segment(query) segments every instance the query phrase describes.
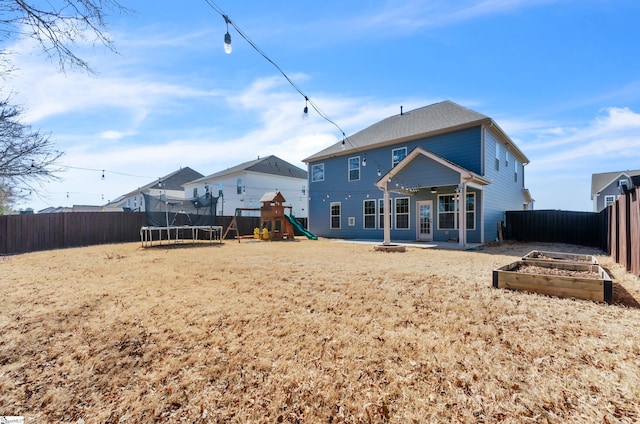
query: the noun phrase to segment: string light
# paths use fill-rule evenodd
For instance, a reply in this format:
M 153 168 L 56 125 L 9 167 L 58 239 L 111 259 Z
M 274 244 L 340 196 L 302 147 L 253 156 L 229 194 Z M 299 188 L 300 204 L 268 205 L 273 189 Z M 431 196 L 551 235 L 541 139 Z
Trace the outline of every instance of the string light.
M 341 133 L 343 137 L 341 144 L 341 150 L 345 150 L 347 141 L 354 151 L 358 152 L 359 150 L 345 134 L 341 127 L 320 109 L 318 105 L 309 98 L 290 78 L 282 69 L 278 64 L 277 64 L 244 33 L 213 0 L 204 0 L 214 11 L 222 16 L 225 21 L 227 31 L 224 38 L 225 43 L 224 47 L 227 54 L 231 53 L 231 38 L 229 32 L 229 25 L 231 25 L 244 40 L 248 42 L 251 47 L 276 68 L 295 90 L 305 98 L 305 107 L 303 111 L 303 119 L 308 116 L 309 105 L 324 119 L 336 127 Z M 380 167 L 378 163 L 378 176 L 381 176 Z M 366 157 L 363 161 L 362 166 L 366 166 Z M 401 112 L 402 115 L 402 107 Z
M 222 16 L 225 20 L 227 30 L 224 36 L 224 50 L 226 54 L 231 54 L 232 52 L 231 37 L 228 28 L 229 23 L 231 23 L 227 15 L 222 15 Z

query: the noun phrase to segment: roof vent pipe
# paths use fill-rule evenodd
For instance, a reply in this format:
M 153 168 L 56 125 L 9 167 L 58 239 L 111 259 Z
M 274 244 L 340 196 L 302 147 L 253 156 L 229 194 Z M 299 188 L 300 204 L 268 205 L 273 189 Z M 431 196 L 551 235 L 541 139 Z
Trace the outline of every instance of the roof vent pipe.
M 403 106 L 400 106 L 400 114 L 402 117 L 403 113 Z

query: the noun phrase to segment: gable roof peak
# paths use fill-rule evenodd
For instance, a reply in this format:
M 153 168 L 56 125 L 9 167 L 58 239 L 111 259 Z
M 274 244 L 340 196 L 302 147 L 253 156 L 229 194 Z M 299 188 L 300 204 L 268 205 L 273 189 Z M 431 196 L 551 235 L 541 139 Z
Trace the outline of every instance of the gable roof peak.
M 411 110 L 390 116 L 346 138 L 353 149 L 346 148 L 349 151 L 354 150 L 359 151 L 366 150 L 380 145 L 423 137 L 454 129 L 469 127 L 486 122 L 492 122 L 491 118 L 485 115 L 469 109 L 449 100 L 445 100 L 440 102 Z M 322 158 L 345 154 L 341 141 L 305 159 L 304 163 Z

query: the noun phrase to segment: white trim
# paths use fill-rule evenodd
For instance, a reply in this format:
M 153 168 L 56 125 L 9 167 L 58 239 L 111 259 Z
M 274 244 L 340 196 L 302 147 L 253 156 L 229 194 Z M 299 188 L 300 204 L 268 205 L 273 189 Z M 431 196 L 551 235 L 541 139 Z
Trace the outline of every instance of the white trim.
M 341 212 L 342 214 L 341 202 L 337 201 L 339 202 L 330 202 L 330 223 L 329 228 L 333 230 L 334 229 L 341 229 Z M 336 205 L 339 207 L 339 214 L 337 215 L 333 215 L 333 206 Z M 338 227 L 333 227 L 333 220 L 334 216 L 338 216 Z
M 310 179 L 312 183 L 315 182 L 320 182 L 325 180 L 325 171 L 324 162 L 321 163 L 313 164 L 311 166 L 310 172 L 311 171 Z M 322 179 L 315 179 L 315 175 L 313 171 L 315 166 L 316 167 L 321 167 L 322 169 Z
M 378 227 L 378 215 L 379 217 L 378 206 L 379 204 L 378 199 L 363 199 L 363 205 L 362 210 L 363 222 L 362 226 L 363 230 L 376 230 Z M 372 216 L 371 214 L 366 214 L 366 202 L 373 202 L 374 206 L 373 211 L 374 209 L 373 217 L 374 217 L 373 227 L 366 227 L 367 216 Z

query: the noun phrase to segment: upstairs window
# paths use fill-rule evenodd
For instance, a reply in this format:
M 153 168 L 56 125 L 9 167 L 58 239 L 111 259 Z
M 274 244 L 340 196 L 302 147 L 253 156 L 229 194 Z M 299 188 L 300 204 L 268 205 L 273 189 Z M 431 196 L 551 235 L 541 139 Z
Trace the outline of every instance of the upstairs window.
M 242 181 L 242 179 L 237 179 L 237 193 L 238 195 L 242 194 L 243 190 Z
M 393 149 L 392 152 L 392 167 L 394 167 L 407 156 L 407 149 L 408 148 L 404 147 L 403 148 Z
M 514 162 L 514 182 L 518 183 L 518 163 L 515 159 Z
M 500 168 L 500 164 L 501 150 L 501 146 L 497 141 L 496 144 L 496 156 L 495 165 L 497 172 Z
M 348 163 L 348 180 L 351 181 L 358 181 L 360 178 L 360 156 L 356 157 L 349 158 Z
M 193 188 L 193 193 L 192 197 L 195 198 L 199 197 L 198 196 L 198 188 L 196 187 Z
M 312 178 L 312 182 L 315 182 L 324 181 L 325 173 L 324 168 L 324 164 L 322 163 L 320 164 L 316 164 L 312 165 L 311 170 Z
M 606 195 L 605 198 L 605 207 L 607 207 L 613 203 L 616 201 L 614 200 L 616 200 L 614 195 Z

